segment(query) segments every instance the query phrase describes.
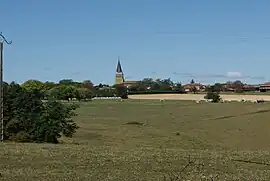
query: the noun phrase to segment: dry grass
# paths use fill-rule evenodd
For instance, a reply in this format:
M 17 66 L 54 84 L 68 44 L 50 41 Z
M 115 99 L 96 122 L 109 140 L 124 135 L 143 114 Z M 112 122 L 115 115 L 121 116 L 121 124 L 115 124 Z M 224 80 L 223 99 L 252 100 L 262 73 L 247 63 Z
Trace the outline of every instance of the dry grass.
M 140 95 L 129 95 L 130 100 L 131 99 L 148 100 L 157 100 L 161 99 L 172 100 L 203 100 L 205 95 L 206 94 L 142 94 Z M 270 95 L 259 94 L 255 95 L 243 94 L 242 95 L 238 94 L 222 94 L 220 95 L 223 100 L 238 101 L 244 99 L 250 101 L 254 101 L 262 99 L 266 101 L 270 101 Z
M 97 180 L 104 181 L 109 180 L 120 181 L 124 180 L 133 181 L 169 180 L 169 175 L 179 173 L 187 164 L 189 156 L 194 163 L 187 167 L 181 175 L 182 179 L 199 180 L 206 180 L 211 177 L 215 177 L 215 180 L 270 180 L 270 166 L 232 161 L 232 159 L 239 159 L 270 163 L 270 128 L 270 104 L 236 103 L 210 104 L 206 103 L 198 104 L 188 101 L 132 101 L 124 102 L 108 101 L 93 101 L 89 103 L 83 103 L 78 111 L 79 115 L 76 120 L 81 127 L 73 139 L 63 139 L 61 144 L 57 145 L 47 144 L 30 144 L 0 143 L 0 181 L 15 181 L 44 180 L 48 181 L 61 180 L 77 181 L 81 180 L 92 181 Z

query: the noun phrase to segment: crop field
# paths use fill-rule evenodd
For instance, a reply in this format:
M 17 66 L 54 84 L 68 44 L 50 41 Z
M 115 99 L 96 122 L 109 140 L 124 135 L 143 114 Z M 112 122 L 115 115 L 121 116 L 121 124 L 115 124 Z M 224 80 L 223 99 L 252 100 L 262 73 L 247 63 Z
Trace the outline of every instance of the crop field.
M 141 100 L 131 100 L 120 102 L 103 100 L 91 101 L 93 102 L 82 103 L 78 111 L 78 116 L 74 118 L 80 127 L 72 139 L 62 138 L 60 144 L 40 144 L 28 143 L 23 144 L 7 142 L 0 144 L 0 181 L 7 181 L 93 181 L 141 181 L 190 180 L 194 181 L 201 180 L 233 180 L 270 181 L 270 103 L 261 104 L 236 102 L 232 103 L 203 103 L 197 104 L 193 101 L 163 101 Z

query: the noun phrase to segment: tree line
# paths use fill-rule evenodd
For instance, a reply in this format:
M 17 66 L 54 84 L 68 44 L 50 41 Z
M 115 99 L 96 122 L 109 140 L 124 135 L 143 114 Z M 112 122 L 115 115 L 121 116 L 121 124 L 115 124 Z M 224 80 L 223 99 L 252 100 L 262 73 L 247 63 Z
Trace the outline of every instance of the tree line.
M 40 92 L 42 98 L 46 100 L 50 99 L 63 100 L 67 100 L 76 99 L 80 101 L 83 100 L 89 100 L 94 97 L 118 97 L 127 98 L 125 87 L 120 85 L 108 86 L 110 85 L 101 84 L 94 86 L 94 84 L 89 80 L 84 81 L 80 82 L 73 81 L 72 79 L 63 79 L 57 83 L 51 82 L 42 82 L 38 80 L 28 80 L 21 85 L 25 90 L 30 91 L 36 91 Z
M 43 99 L 47 99 L 68 100 L 75 99 L 80 101 L 83 100 L 88 100 L 94 97 L 116 97 L 127 98 L 127 93 L 132 94 L 148 92 L 151 93 L 151 91 L 158 92 L 166 91 L 177 92 L 183 92 L 183 86 L 179 83 L 175 83 L 169 79 L 160 79 L 154 80 L 150 78 L 146 78 L 137 82 L 137 83 L 127 87 L 123 85 L 115 85 L 109 86 L 111 85 L 102 84 L 94 85 L 91 80 L 87 80 L 80 82 L 74 81 L 71 79 L 65 79 L 61 80 L 57 83 L 53 82 L 42 82 L 38 80 L 28 80 L 21 84 L 21 87 L 28 91 L 39 91 Z
M 183 85 L 179 82 L 174 82 L 170 79 L 159 79 L 145 78 L 133 84 L 127 86 L 119 85 L 111 85 L 102 84 L 94 85 L 91 80 L 87 80 L 80 82 L 74 81 L 71 79 L 65 79 L 61 80 L 57 83 L 53 82 L 42 82 L 38 80 L 28 80 L 21 85 L 25 89 L 29 91 L 35 90 L 40 92 L 44 100 L 45 99 L 70 100 L 73 99 L 80 100 L 78 101 L 91 99 L 94 97 L 118 97 L 127 98 L 128 94 L 163 93 L 185 93 Z M 245 91 L 244 88 L 244 84 L 240 81 L 235 81 L 233 82 L 228 82 L 224 84 L 218 83 L 214 84 L 215 88 L 222 92 L 230 91 L 241 92 Z M 199 91 L 195 87 L 194 80 L 192 79 L 189 85 L 194 85 L 192 90 L 192 86 L 190 91 L 195 93 Z M 206 86 L 206 90 L 210 86 Z

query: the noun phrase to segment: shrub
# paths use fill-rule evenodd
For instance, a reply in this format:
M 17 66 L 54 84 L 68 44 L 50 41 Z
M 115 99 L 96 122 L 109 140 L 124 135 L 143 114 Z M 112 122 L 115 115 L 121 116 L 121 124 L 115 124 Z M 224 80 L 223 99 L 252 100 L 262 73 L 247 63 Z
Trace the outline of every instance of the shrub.
M 72 117 L 76 115 L 74 111 L 78 106 L 74 105 L 66 104 L 56 101 L 50 100 L 47 102 L 43 103 L 40 96 L 42 96 L 36 90 L 31 92 L 23 89 L 18 85 L 14 84 L 9 85 L 5 85 L 4 90 L 4 104 L 5 134 L 5 138 L 11 140 L 22 142 L 30 141 L 39 142 L 43 142 L 58 143 L 58 139 L 63 135 L 68 137 L 72 137 L 78 127 L 72 119 Z
M 218 91 L 215 91 L 215 89 L 212 85 L 210 88 L 208 88 L 206 96 L 203 98 L 207 99 L 211 99 L 212 101 L 212 102 L 216 103 L 220 101 L 221 99 L 221 98 Z
M 127 88 L 123 85 L 115 85 L 116 92 L 116 96 L 119 97 L 121 97 L 123 99 L 127 99 L 128 97 Z

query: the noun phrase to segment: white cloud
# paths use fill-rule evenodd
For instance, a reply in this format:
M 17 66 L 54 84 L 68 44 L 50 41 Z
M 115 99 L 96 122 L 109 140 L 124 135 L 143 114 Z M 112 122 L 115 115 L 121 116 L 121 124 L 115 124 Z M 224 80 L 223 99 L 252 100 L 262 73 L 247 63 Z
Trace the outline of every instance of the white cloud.
M 227 76 L 230 77 L 242 77 L 243 76 L 242 73 L 238 72 L 227 72 Z

